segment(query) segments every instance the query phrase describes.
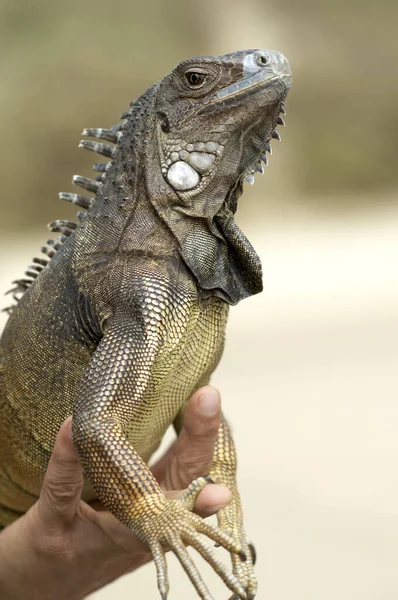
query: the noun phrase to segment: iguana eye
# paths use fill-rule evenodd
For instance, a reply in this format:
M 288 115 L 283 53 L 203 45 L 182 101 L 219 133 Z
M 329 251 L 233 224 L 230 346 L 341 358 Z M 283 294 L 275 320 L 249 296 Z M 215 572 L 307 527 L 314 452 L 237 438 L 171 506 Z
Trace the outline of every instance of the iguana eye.
M 205 80 L 205 74 L 193 71 L 188 71 L 185 75 L 186 79 L 190 86 L 197 88 L 202 86 L 204 84 Z

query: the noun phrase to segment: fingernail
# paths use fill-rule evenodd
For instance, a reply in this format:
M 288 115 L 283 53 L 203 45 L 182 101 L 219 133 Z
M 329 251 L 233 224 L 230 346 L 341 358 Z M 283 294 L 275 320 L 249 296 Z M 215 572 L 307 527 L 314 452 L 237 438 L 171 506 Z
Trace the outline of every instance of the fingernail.
M 201 395 L 198 402 L 200 410 L 204 415 L 208 416 L 212 416 L 218 412 L 220 400 L 220 396 L 218 391 L 214 389 L 209 389 Z

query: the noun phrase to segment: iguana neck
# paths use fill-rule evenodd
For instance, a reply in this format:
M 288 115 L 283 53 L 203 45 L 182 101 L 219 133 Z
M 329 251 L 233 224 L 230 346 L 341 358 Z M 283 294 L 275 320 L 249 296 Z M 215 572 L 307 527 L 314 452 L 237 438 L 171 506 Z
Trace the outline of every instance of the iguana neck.
M 242 192 L 242 181 L 238 180 L 230 190 L 224 180 L 216 178 L 209 186 L 209 195 L 216 201 L 202 204 L 199 198 L 194 198 L 190 204 L 184 204 L 180 197 L 165 183 L 160 171 L 154 176 L 147 171 L 146 178 L 150 201 L 178 244 L 178 253 L 194 277 L 203 294 L 216 296 L 231 304 L 237 304 L 241 299 L 262 291 L 262 272 L 260 260 L 253 248 L 234 221 L 234 215 L 238 198 Z M 156 148 L 158 142 L 153 138 L 150 148 Z M 156 132 L 152 131 L 155 138 Z

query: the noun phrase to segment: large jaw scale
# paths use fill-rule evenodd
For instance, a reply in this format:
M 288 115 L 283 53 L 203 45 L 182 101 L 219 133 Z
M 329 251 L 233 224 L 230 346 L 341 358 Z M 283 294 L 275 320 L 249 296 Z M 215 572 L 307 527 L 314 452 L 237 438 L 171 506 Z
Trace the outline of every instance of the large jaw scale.
M 166 143 L 159 143 L 159 149 L 161 169 L 164 178 L 177 193 L 182 200 L 186 200 L 199 193 L 210 181 L 216 172 L 221 160 L 227 139 L 225 135 L 220 135 L 217 129 L 204 140 L 199 132 L 194 139 L 188 140 L 177 134 L 173 138 L 168 138 Z M 158 141 L 162 138 L 159 130 Z

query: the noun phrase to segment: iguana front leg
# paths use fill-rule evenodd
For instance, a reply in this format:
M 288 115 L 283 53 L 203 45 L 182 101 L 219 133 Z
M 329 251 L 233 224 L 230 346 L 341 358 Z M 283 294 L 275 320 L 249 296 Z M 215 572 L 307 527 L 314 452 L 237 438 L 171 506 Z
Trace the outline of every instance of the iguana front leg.
M 246 590 L 248 600 L 254 598 L 257 590 L 257 582 L 253 567 L 255 559 L 254 547 L 248 542 L 244 528 L 241 503 L 236 481 L 237 460 L 235 446 L 229 425 L 223 415 L 216 444 L 213 462 L 209 475 L 216 483 L 223 484 L 232 491 L 232 499 L 229 505 L 219 511 L 217 515 L 219 528 L 230 535 L 240 544 L 247 556 L 247 561 L 243 563 L 232 553 L 231 557 L 234 573 Z
M 204 543 L 199 534 L 203 533 L 232 553 L 245 558 L 241 545 L 226 533 L 207 523 L 191 512 L 197 495 L 206 483 L 204 477 L 192 483 L 182 500 L 167 500 L 147 466 L 125 437 L 122 426 L 134 420 L 145 422 L 145 412 L 151 410 L 151 406 L 145 405 L 145 397 L 148 387 L 152 385 L 151 374 L 155 358 L 159 349 L 159 341 L 156 329 L 148 330 L 141 320 L 125 314 L 119 314 L 114 318 L 91 360 L 80 387 L 75 404 L 73 420 L 74 441 L 85 470 L 99 498 L 112 513 L 150 547 L 157 570 L 159 591 L 165 600 L 169 588 L 165 555 L 165 550 L 169 548 L 176 554 L 202 599 L 210 600 L 211 596 L 188 553 L 184 544 L 190 544 L 202 555 L 234 593 L 245 600 L 245 592 L 239 581 L 218 559 L 213 551 Z

